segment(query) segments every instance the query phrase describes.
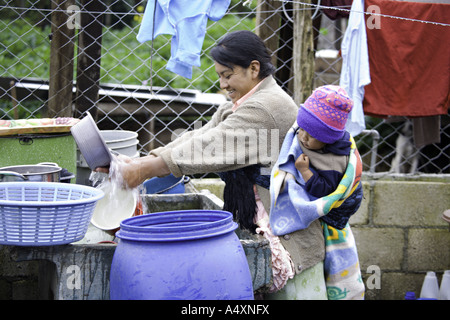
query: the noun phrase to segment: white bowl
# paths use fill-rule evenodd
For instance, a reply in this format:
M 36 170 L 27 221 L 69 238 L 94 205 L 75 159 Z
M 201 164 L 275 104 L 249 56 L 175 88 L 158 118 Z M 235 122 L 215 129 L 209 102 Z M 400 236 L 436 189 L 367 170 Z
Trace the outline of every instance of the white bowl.
M 104 193 L 104 197 L 97 202 L 91 221 L 94 226 L 105 231 L 114 230 L 120 227 L 121 221 L 134 215 L 136 208 L 138 194 L 137 190 L 123 189 L 117 185 L 108 181 L 106 181 L 96 188 L 100 188 Z
M 138 135 L 136 132 L 124 130 L 100 130 L 100 133 L 105 141 L 108 147 L 112 149 L 117 148 L 129 146 L 131 144 L 138 144 Z
M 87 116 L 85 117 L 70 129 L 79 149 L 91 170 L 94 170 L 98 167 L 108 167 L 112 159 L 112 155 L 103 138 L 97 126 L 89 112 L 87 112 Z

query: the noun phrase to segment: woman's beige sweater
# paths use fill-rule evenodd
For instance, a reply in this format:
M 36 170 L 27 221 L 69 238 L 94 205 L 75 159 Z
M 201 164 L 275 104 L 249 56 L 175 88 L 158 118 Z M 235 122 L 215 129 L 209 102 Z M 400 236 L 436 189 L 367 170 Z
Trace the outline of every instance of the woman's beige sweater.
M 272 167 L 276 160 L 285 135 L 296 118 L 297 112 L 297 107 L 292 99 L 276 82 L 271 75 L 263 81 L 254 94 L 239 106 L 234 113 L 231 109 L 233 104 L 229 102 L 222 104 L 214 114 L 209 122 L 200 128 L 186 133 L 165 146 L 154 150 L 152 154 L 161 156 L 171 171 L 176 176 L 187 174 L 218 172 L 233 170 L 257 163 Z
M 229 102 L 222 104 L 214 114 L 209 122 L 200 128 L 185 133 L 167 145 L 153 150 L 151 154 L 162 157 L 173 175 L 178 177 L 191 174 L 230 171 L 258 163 L 264 166 L 262 174 L 269 174 L 278 157 L 279 151 L 286 134 L 296 119 L 298 108 L 290 96 L 278 85 L 273 77 L 269 76 L 261 84 L 256 91 L 237 108 L 234 113 L 231 109 L 233 104 Z M 291 255 L 297 273 L 322 261 L 324 256 L 324 241 L 320 223 L 316 222 L 307 229 L 293 233 L 281 238 L 282 243 Z M 270 199 L 269 190 L 259 187 L 258 192 L 266 208 L 270 208 Z

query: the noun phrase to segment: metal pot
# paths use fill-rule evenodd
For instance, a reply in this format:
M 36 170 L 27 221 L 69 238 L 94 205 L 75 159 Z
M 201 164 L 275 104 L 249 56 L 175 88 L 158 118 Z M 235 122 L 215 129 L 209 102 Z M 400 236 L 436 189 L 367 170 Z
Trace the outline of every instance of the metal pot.
M 36 165 L 24 165 L 12 166 L 0 168 L 0 182 L 21 181 L 46 182 L 60 182 L 60 175 L 62 168 L 53 163 L 41 163 Z

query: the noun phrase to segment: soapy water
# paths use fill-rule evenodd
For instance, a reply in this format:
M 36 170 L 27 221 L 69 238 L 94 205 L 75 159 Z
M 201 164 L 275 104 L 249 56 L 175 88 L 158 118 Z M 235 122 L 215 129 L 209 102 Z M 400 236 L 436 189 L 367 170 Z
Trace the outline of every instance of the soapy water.
M 121 165 L 125 162 L 122 157 L 111 153 L 112 158 L 109 169 L 109 173 L 98 172 L 96 171 L 92 171 L 89 179 L 94 187 L 96 187 L 104 183 L 109 180 L 115 187 L 120 188 L 124 188 L 124 181 L 120 169 Z
M 94 187 L 103 190 L 105 194 L 103 199 L 98 202 L 91 221 L 97 227 L 101 229 L 108 230 L 116 229 L 120 226 L 120 222 L 125 219 L 133 216 L 141 210 L 140 214 L 144 212 L 144 205 L 140 199 L 140 194 L 143 187 L 142 185 L 135 188 L 124 187 L 125 185 L 121 172 L 121 166 L 124 162 L 124 159 L 113 154 L 109 169 L 109 173 L 96 172 L 92 171 L 89 179 Z

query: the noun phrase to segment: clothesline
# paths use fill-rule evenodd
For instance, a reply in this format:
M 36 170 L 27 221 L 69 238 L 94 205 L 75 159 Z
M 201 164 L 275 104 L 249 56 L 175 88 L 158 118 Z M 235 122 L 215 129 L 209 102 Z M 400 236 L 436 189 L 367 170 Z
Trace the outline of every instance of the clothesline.
M 315 4 L 307 3 L 301 1 L 289 0 L 278 0 L 278 1 L 294 3 L 301 4 L 306 6 L 310 6 L 312 8 L 290 9 L 286 9 L 286 11 L 311 10 L 316 10 L 316 8 L 334 10 L 348 12 L 352 12 L 352 9 L 345 9 L 349 6 L 327 6 Z M 408 21 L 415 22 L 425 23 L 430 24 L 441 26 L 450 27 L 450 23 L 444 23 L 432 21 L 422 20 L 389 15 L 374 12 L 354 11 L 354 12 L 363 14 L 368 15 L 377 16 Z M 108 11 L 104 12 L 94 11 L 71 11 L 70 14 L 74 14 L 82 12 L 84 13 L 99 14 L 111 14 L 120 16 L 121 15 L 125 16 L 128 15 L 143 15 L 142 13 L 130 12 L 116 12 Z M 60 12 L 67 12 L 67 10 L 59 9 L 31 8 L 14 7 L 2 5 L 0 9 L 27 10 L 35 11 Z M 259 11 L 262 13 L 275 13 L 279 11 L 278 9 L 276 10 L 271 10 Z M 234 14 L 238 15 L 243 14 L 249 14 L 249 12 L 234 12 L 228 14 Z
M 409 21 L 416 22 L 426 23 L 436 25 L 449 27 L 450 25 L 450 24 L 442 23 L 433 21 L 429 21 L 416 19 L 408 18 L 397 16 L 388 15 L 379 13 L 372 12 L 358 11 L 354 11 L 352 12 L 360 13 L 367 15 L 370 15 L 383 17 L 396 19 Z M 319 8 L 324 9 L 328 9 L 347 12 L 351 12 L 353 11 L 350 9 L 346 9 L 342 7 L 334 6 L 327 6 L 315 4 L 307 3 L 299 1 L 291 0 L 276 0 L 278 1 L 294 3 L 314 7 L 311 9 Z
M 100 11 L 78 10 L 71 10 L 70 13 L 84 13 L 99 14 L 116 15 L 120 16 L 135 15 L 144 15 L 140 12 L 120 12 L 108 10 L 106 11 Z M 15 6 L 0 5 L 0 9 L 6 9 L 28 11 L 39 11 L 51 13 L 52 12 L 63 12 L 67 13 L 67 10 L 61 9 L 36 8 L 14 7 Z M 243 11 L 239 12 L 237 11 L 229 12 L 229 14 L 243 15 L 247 15 L 253 13 L 250 11 Z M 260 10 L 259 13 L 277 13 L 278 9 L 276 10 Z M 304 8 L 300 9 L 296 9 L 295 11 L 299 11 L 315 10 L 315 8 Z M 337 6 L 332 8 L 340 7 L 343 8 L 348 8 L 351 6 L 346 5 L 344 6 Z M 286 9 L 286 11 L 294 11 L 293 9 Z

